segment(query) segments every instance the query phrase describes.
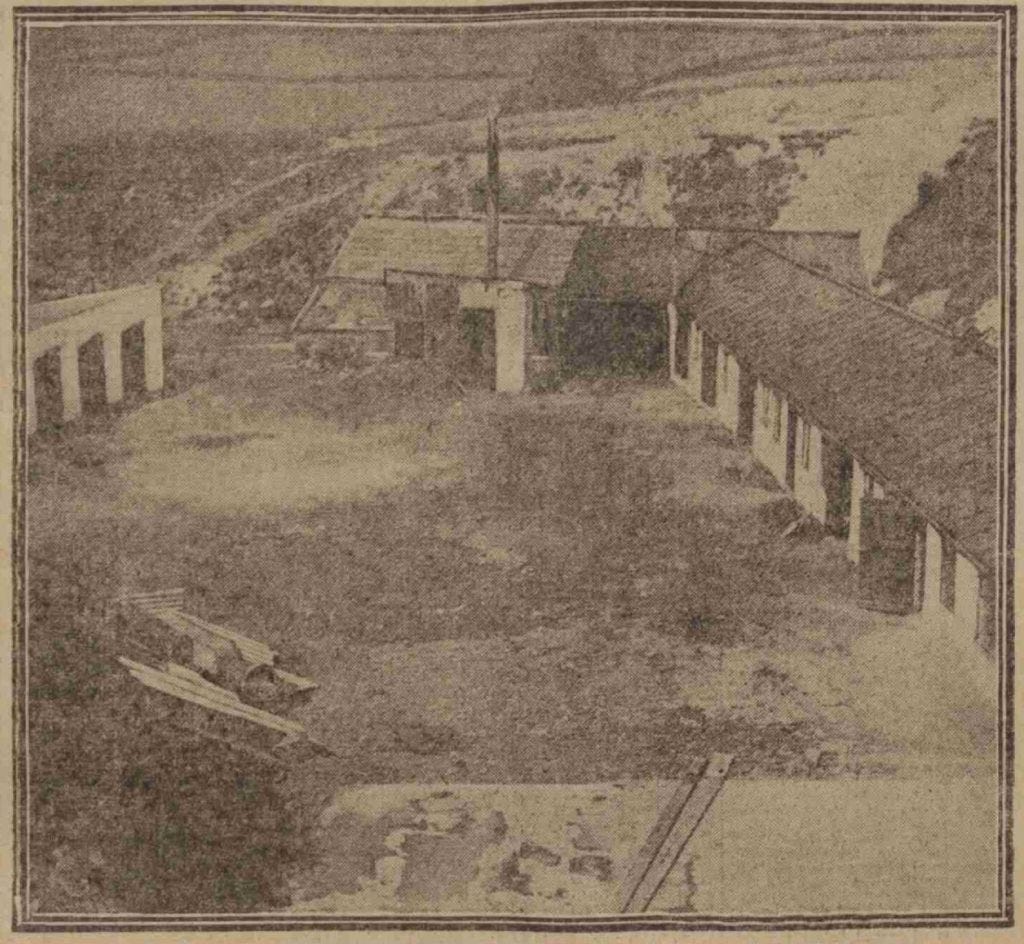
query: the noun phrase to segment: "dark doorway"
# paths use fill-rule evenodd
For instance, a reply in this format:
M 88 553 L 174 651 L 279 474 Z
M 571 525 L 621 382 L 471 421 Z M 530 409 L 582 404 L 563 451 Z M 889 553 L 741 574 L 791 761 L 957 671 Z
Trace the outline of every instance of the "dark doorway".
M 689 316 L 680 312 L 677 316 L 677 324 L 675 354 L 675 368 L 677 376 L 681 378 L 687 378 L 689 371 L 689 350 L 691 334 L 691 320 Z
M 461 331 L 466 353 L 465 363 L 470 376 L 490 389 L 494 389 L 496 370 L 495 334 L 495 314 L 494 309 L 468 308 L 461 311 Z
M 843 448 L 828 437 L 823 437 L 822 448 L 822 467 L 823 485 L 826 497 L 826 527 L 829 532 L 842 538 L 848 537 L 850 516 L 853 469 L 853 459 Z
M 947 610 L 953 611 L 955 607 L 956 548 L 952 539 L 945 535 L 941 535 L 940 582 L 940 601 Z
M 102 335 L 96 334 L 78 348 L 78 364 L 82 411 L 87 414 L 104 410 L 107 404 L 106 395 L 106 378 Z
M 144 329 L 142 323 L 138 323 L 123 331 L 121 339 L 122 373 L 124 396 L 125 400 L 141 397 L 146 393 L 145 364 L 145 352 Z
M 795 485 L 796 440 L 797 436 L 798 415 L 790 408 L 787 412 L 786 445 L 786 484 L 791 490 Z
M 36 358 L 32 367 L 35 390 L 36 419 L 38 431 L 59 426 L 63 420 L 63 396 L 60 365 L 60 350 L 55 348 Z
M 712 406 L 716 404 L 717 381 L 717 360 L 718 344 L 705 334 L 703 338 L 701 364 L 701 398 L 705 404 Z
M 395 356 L 418 359 L 424 356 L 424 326 L 422 321 L 395 321 Z
M 664 307 L 637 301 L 608 302 L 582 298 L 569 311 L 563 337 L 563 353 L 565 364 L 570 370 L 618 375 L 647 375 L 664 373 L 667 356 L 667 320 Z
M 749 445 L 753 439 L 753 433 L 755 406 L 756 378 L 745 366 L 741 366 L 739 370 L 738 407 L 737 439 L 740 444 Z
M 918 536 L 921 525 L 916 515 L 897 499 L 865 496 L 862 501 L 859 566 L 858 570 L 860 594 L 863 605 L 867 608 L 889 613 L 906 614 L 915 610 Z

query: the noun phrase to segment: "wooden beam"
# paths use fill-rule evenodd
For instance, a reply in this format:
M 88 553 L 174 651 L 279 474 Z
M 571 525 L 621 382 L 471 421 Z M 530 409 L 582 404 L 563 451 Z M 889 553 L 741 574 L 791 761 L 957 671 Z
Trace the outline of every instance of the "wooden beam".
M 301 724 L 248 705 L 241 701 L 236 694 L 205 681 L 201 685 L 184 676 L 180 671 L 175 674 L 150 667 L 119 656 L 119 662 L 129 670 L 133 677 L 146 686 L 219 713 L 229 715 L 287 735 L 304 735 L 305 729 Z
M 714 754 L 704 768 L 702 777 L 692 785 L 681 785 L 659 817 L 627 875 L 623 888 L 620 911 L 624 913 L 642 913 L 649 907 L 721 788 L 733 760 L 732 755 Z

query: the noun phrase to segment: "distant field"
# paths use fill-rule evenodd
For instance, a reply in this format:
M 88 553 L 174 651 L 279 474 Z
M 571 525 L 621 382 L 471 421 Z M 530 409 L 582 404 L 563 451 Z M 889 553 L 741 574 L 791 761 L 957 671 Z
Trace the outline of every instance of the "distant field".
M 43 139 L 72 140 L 128 125 L 135 131 L 201 128 L 320 129 L 333 134 L 360 127 L 416 123 L 463 116 L 468 108 L 485 103 L 531 72 L 546 46 L 567 33 L 566 25 L 537 24 L 435 29 L 301 29 L 282 27 L 76 27 L 33 34 L 31 86 L 35 102 L 34 129 Z M 630 97 L 683 79 L 701 79 L 766 67 L 832 65 L 857 60 L 884 63 L 935 57 L 995 55 L 993 40 L 985 29 L 903 26 L 885 30 L 848 26 L 745 26 L 700 23 L 604 25 L 590 23 L 584 29 L 596 39 L 604 65 Z
M 188 293 L 194 278 L 179 267 L 201 265 L 214 274 L 235 247 L 272 239 L 286 215 L 293 224 L 310 215 L 309 235 L 319 233 L 322 201 L 345 190 L 359 203 L 345 205 L 345 219 L 365 208 L 464 213 L 473 208 L 473 188 L 483 172 L 483 110 L 530 74 L 550 44 L 574 36 L 564 26 L 534 25 L 452 29 L 301 29 L 270 27 L 74 28 L 34 35 L 29 107 L 32 133 L 32 286 L 40 298 L 155 277 Z M 765 142 L 768 157 L 783 153 L 794 136 L 824 136 L 825 147 L 803 149 L 778 226 L 859 229 L 869 272 L 878 270 L 889 229 L 913 206 L 921 173 L 939 171 L 974 120 L 995 117 L 998 99 L 998 64 L 992 28 L 732 27 L 694 24 L 586 28 L 622 100 L 572 109 L 551 108 L 504 115 L 502 129 L 508 207 L 569 217 L 664 224 L 669 163 L 707 151 L 709 135 L 739 135 Z M 319 274 L 306 268 L 298 280 L 286 272 L 288 306 L 305 296 Z M 280 280 L 284 264 L 261 254 L 266 285 Z M 329 161 L 326 148 L 359 153 L 345 164 Z M 621 167 L 642 166 L 640 178 L 623 180 Z M 287 171 L 309 166 L 314 184 Z

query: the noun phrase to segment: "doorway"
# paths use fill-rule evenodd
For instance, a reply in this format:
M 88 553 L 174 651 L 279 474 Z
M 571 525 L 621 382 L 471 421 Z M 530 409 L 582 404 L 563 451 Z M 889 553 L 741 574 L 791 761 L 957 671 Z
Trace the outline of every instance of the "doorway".
M 826 529 L 832 534 L 845 539 L 849 534 L 853 470 L 853 459 L 838 443 L 827 437 L 823 437 L 822 446 L 822 470 L 823 486 L 826 498 Z
M 84 413 L 96 413 L 106 408 L 106 374 L 104 362 L 103 340 L 102 335 L 96 334 L 78 348 L 78 364 L 82 409 Z
M 495 315 L 494 309 L 478 308 L 466 308 L 461 310 L 461 337 L 463 344 L 465 368 L 470 378 L 493 390 L 495 386 L 496 370 Z
M 121 338 L 122 375 L 125 400 L 142 397 L 146 391 L 145 362 L 145 337 L 143 323 L 136 323 L 123 332 Z
M 862 500 L 859 567 L 858 571 L 860 595 L 865 608 L 888 613 L 905 614 L 912 612 L 917 606 L 917 584 L 920 523 L 916 515 L 897 499 L 866 496 Z
M 42 430 L 59 426 L 63 420 L 63 390 L 61 378 L 60 348 L 53 348 L 35 359 L 32 365 L 34 385 L 37 429 Z
M 747 445 L 751 444 L 753 440 L 753 433 L 755 406 L 756 380 L 751 371 L 742 366 L 739 369 L 737 432 L 737 440 L 740 444 Z
M 791 489 L 795 488 L 796 442 L 799 417 L 790 407 L 787 411 L 786 434 L 786 472 L 785 477 L 787 487 Z
M 675 351 L 675 372 L 678 377 L 684 379 L 688 377 L 689 371 L 689 357 L 691 333 L 691 320 L 689 316 L 681 312 L 677 316 Z
M 717 374 L 718 344 L 705 333 L 703 338 L 701 364 L 701 399 L 707 406 L 715 406 L 717 389 Z

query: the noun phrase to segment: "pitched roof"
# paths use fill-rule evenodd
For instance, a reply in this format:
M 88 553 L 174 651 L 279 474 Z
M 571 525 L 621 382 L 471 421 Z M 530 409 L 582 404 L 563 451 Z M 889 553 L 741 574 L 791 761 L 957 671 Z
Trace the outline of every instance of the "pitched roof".
M 615 301 L 638 300 L 663 305 L 672 295 L 672 262 L 673 246 L 671 229 L 655 227 L 642 228 L 590 223 L 579 243 L 569 276 L 570 285 L 577 295 Z M 676 250 L 680 281 L 688 280 L 709 259 L 729 251 L 756 233 L 763 242 L 797 262 L 814 267 L 838 279 L 867 288 L 867 276 L 863 265 L 858 233 L 722 229 L 683 229 L 676 233 Z
M 998 373 L 995 361 L 948 334 L 786 258 L 756 234 L 728 254 L 714 259 L 683 289 L 683 307 L 766 382 L 791 396 L 797 409 L 842 441 L 851 453 L 919 508 L 934 524 L 949 531 L 967 556 L 990 568 L 995 547 L 998 421 Z
M 383 281 L 385 269 L 479 278 L 484 277 L 486 262 L 486 225 L 483 219 L 439 219 L 431 220 L 389 217 L 364 217 L 356 223 L 327 273 L 328 278 L 344 278 L 368 281 Z M 581 226 L 551 223 L 523 223 L 502 220 L 499 233 L 499 278 L 552 287 L 561 286 L 582 230 Z
M 293 330 L 308 331 L 354 329 L 362 327 L 375 327 L 383 323 L 390 323 L 390 317 L 386 305 L 386 289 L 382 284 L 349 281 L 341 279 L 332 279 L 315 288 L 293 325 Z

